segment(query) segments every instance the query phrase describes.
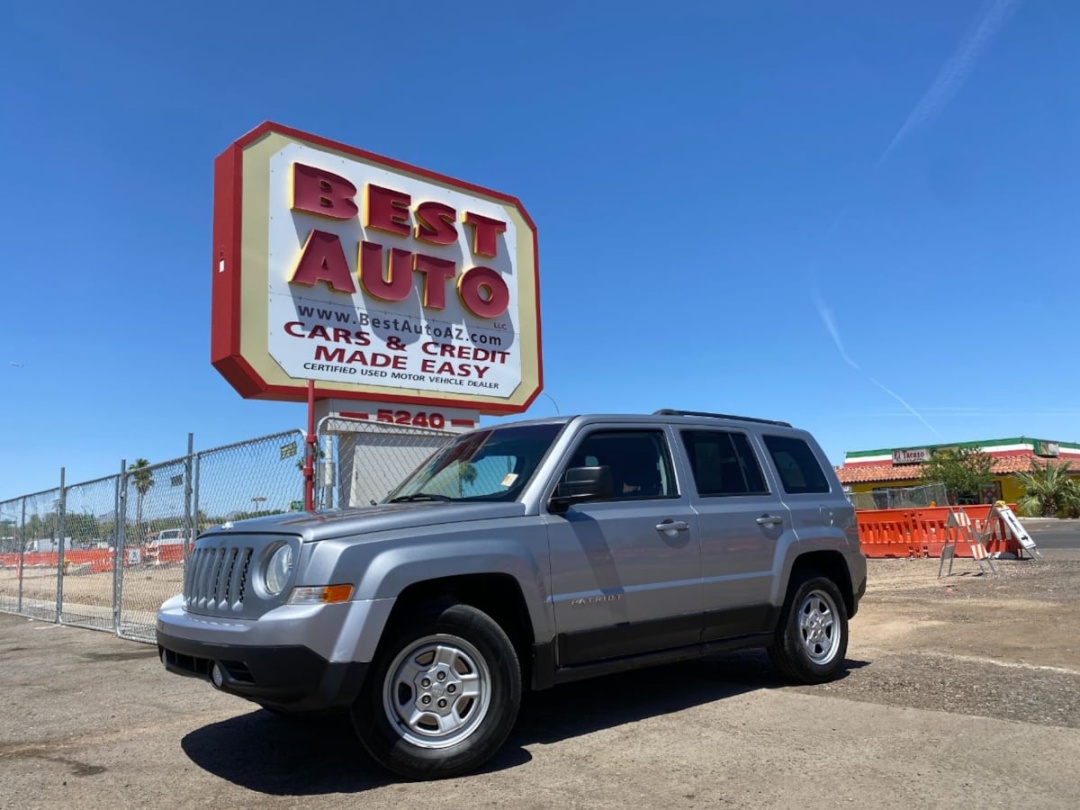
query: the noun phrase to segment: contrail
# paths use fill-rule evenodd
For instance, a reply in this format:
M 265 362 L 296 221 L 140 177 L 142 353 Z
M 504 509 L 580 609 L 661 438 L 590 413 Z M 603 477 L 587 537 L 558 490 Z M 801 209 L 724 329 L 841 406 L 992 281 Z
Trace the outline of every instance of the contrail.
M 936 435 L 941 436 L 938 430 L 923 417 L 924 416 L 898 394 L 867 373 L 866 375 L 867 379 L 902 405 L 908 412 L 914 416 Z
M 850 357 L 844 345 L 832 313 L 817 290 L 813 289 L 812 293 L 818 314 L 827 330 L 832 338 L 841 357 L 847 364 L 881 390 L 894 399 L 909 413 L 914 416 L 931 431 L 936 435 L 941 435 L 938 431 L 924 416 L 897 393 L 866 372 Z
M 1020 0 L 993 0 L 986 4 L 952 54 L 939 71 L 930 85 L 892 139 L 875 164 L 875 171 L 910 133 L 927 123 L 944 109 L 960 90 L 968 78 L 976 62 L 989 45 Z
M 967 33 L 959 43 L 875 163 L 871 175 L 875 172 L 888 157 L 912 132 L 928 123 L 943 110 L 962 88 L 978 60 L 1021 0 L 988 0 L 976 16 Z M 833 315 L 818 291 L 814 275 L 818 259 L 830 237 L 847 215 L 851 207 L 851 202 L 841 210 L 824 231 L 813 252 L 810 267 L 810 285 L 815 306 L 820 319 L 832 338 L 841 357 L 849 366 L 903 406 L 905 410 L 935 434 L 940 435 L 924 416 L 897 393 L 863 370 L 849 355 L 843 343 Z
M 812 292 L 816 309 L 822 321 L 832 338 L 843 360 L 850 366 L 860 373 L 865 373 L 861 368 L 848 354 L 844 346 L 831 312 L 815 288 Z

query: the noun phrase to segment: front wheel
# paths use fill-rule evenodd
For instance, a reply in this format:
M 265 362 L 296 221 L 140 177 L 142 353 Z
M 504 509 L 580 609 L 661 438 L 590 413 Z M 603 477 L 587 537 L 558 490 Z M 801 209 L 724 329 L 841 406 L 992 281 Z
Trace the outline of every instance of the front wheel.
M 848 620 L 846 606 L 836 584 L 830 578 L 809 573 L 792 582 L 783 610 L 775 641 L 768 649 L 771 660 L 783 675 L 791 680 L 808 684 L 817 684 L 831 680 L 838 675 L 844 663 L 848 641 Z
M 518 713 L 522 690 L 520 666 L 514 647 L 500 626 L 483 612 L 465 604 L 430 608 L 411 615 L 398 625 L 378 654 L 363 691 L 352 711 L 354 726 L 364 747 L 377 762 L 395 773 L 411 779 L 432 779 L 453 777 L 475 770 L 498 751 L 511 731 Z

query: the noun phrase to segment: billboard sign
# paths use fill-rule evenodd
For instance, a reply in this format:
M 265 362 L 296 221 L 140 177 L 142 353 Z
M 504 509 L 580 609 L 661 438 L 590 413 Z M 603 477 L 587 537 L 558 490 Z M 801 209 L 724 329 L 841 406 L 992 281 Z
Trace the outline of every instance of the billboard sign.
M 527 409 L 542 387 L 536 227 L 516 198 L 268 122 L 231 145 L 215 162 L 212 363 L 241 395 L 249 398 L 303 400 L 310 380 L 314 380 L 318 397 L 420 406 L 434 404 L 493 414 L 519 413 Z

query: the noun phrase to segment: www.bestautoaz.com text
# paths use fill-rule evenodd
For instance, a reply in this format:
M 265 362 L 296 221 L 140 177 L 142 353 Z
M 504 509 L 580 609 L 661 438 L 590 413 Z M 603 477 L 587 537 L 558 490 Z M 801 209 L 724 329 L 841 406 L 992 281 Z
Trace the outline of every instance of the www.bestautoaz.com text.
M 304 370 L 371 378 L 388 378 L 401 382 L 418 382 L 476 388 L 497 389 L 500 383 L 485 379 L 493 366 L 507 364 L 510 352 L 431 340 L 408 346 L 399 335 L 391 335 L 382 340 L 383 346 L 372 348 L 373 335 L 367 330 L 299 321 L 291 321 L 284 324 L 284 332 L 291 337 L 311 342 L 311 360 L 304 363 Z M 380 328 L 375 319 L 367 318 L 373 328 Z M 432 327 L 432 337 L 439 327 Z
M 297 306 L 297 312 L 302 317 L 341 325 L 351 324 L 381 330 L 391 331 L 411 337 L 423 335 L 445 340 L 469 340 L 475 345 L 497 348 L 503 344 L 504 340 L 503 336 L 480 333 L 471 333 L 461 326 L 450 324 L 439 326 L 415 323 L 408 318 L 398 317 L 374 317 L 364 312 L 355 313 L 307 306 Z

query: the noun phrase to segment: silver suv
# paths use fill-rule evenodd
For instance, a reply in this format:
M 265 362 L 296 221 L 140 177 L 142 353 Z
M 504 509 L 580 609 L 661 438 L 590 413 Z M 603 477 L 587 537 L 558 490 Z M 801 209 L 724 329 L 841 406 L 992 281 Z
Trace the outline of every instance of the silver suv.
M 348 710 L 362 744 L 378 762 L 405 778 L 453 777 L 477 768 L 503 745 L 517 718 L 522 691 L 736 648 L 765 647 L 781 673 L 800 683 L 823 682 L 843 670 L 849 623 L 866 588 L 866 570 L 853 509 L 814 438 L 782 422 L 665 409 L 649 416 L 595 415 L 528 421 L 479 429 L 448 442 L 379 505 L 325 513 L 290 514 L 223 525 L 199 537 L 187 568 L 183 593 L 162 605 L 156 626 L 160 657 L 169 671 L 208 679 L 218 688 L 285 715 L 330 710 Z

